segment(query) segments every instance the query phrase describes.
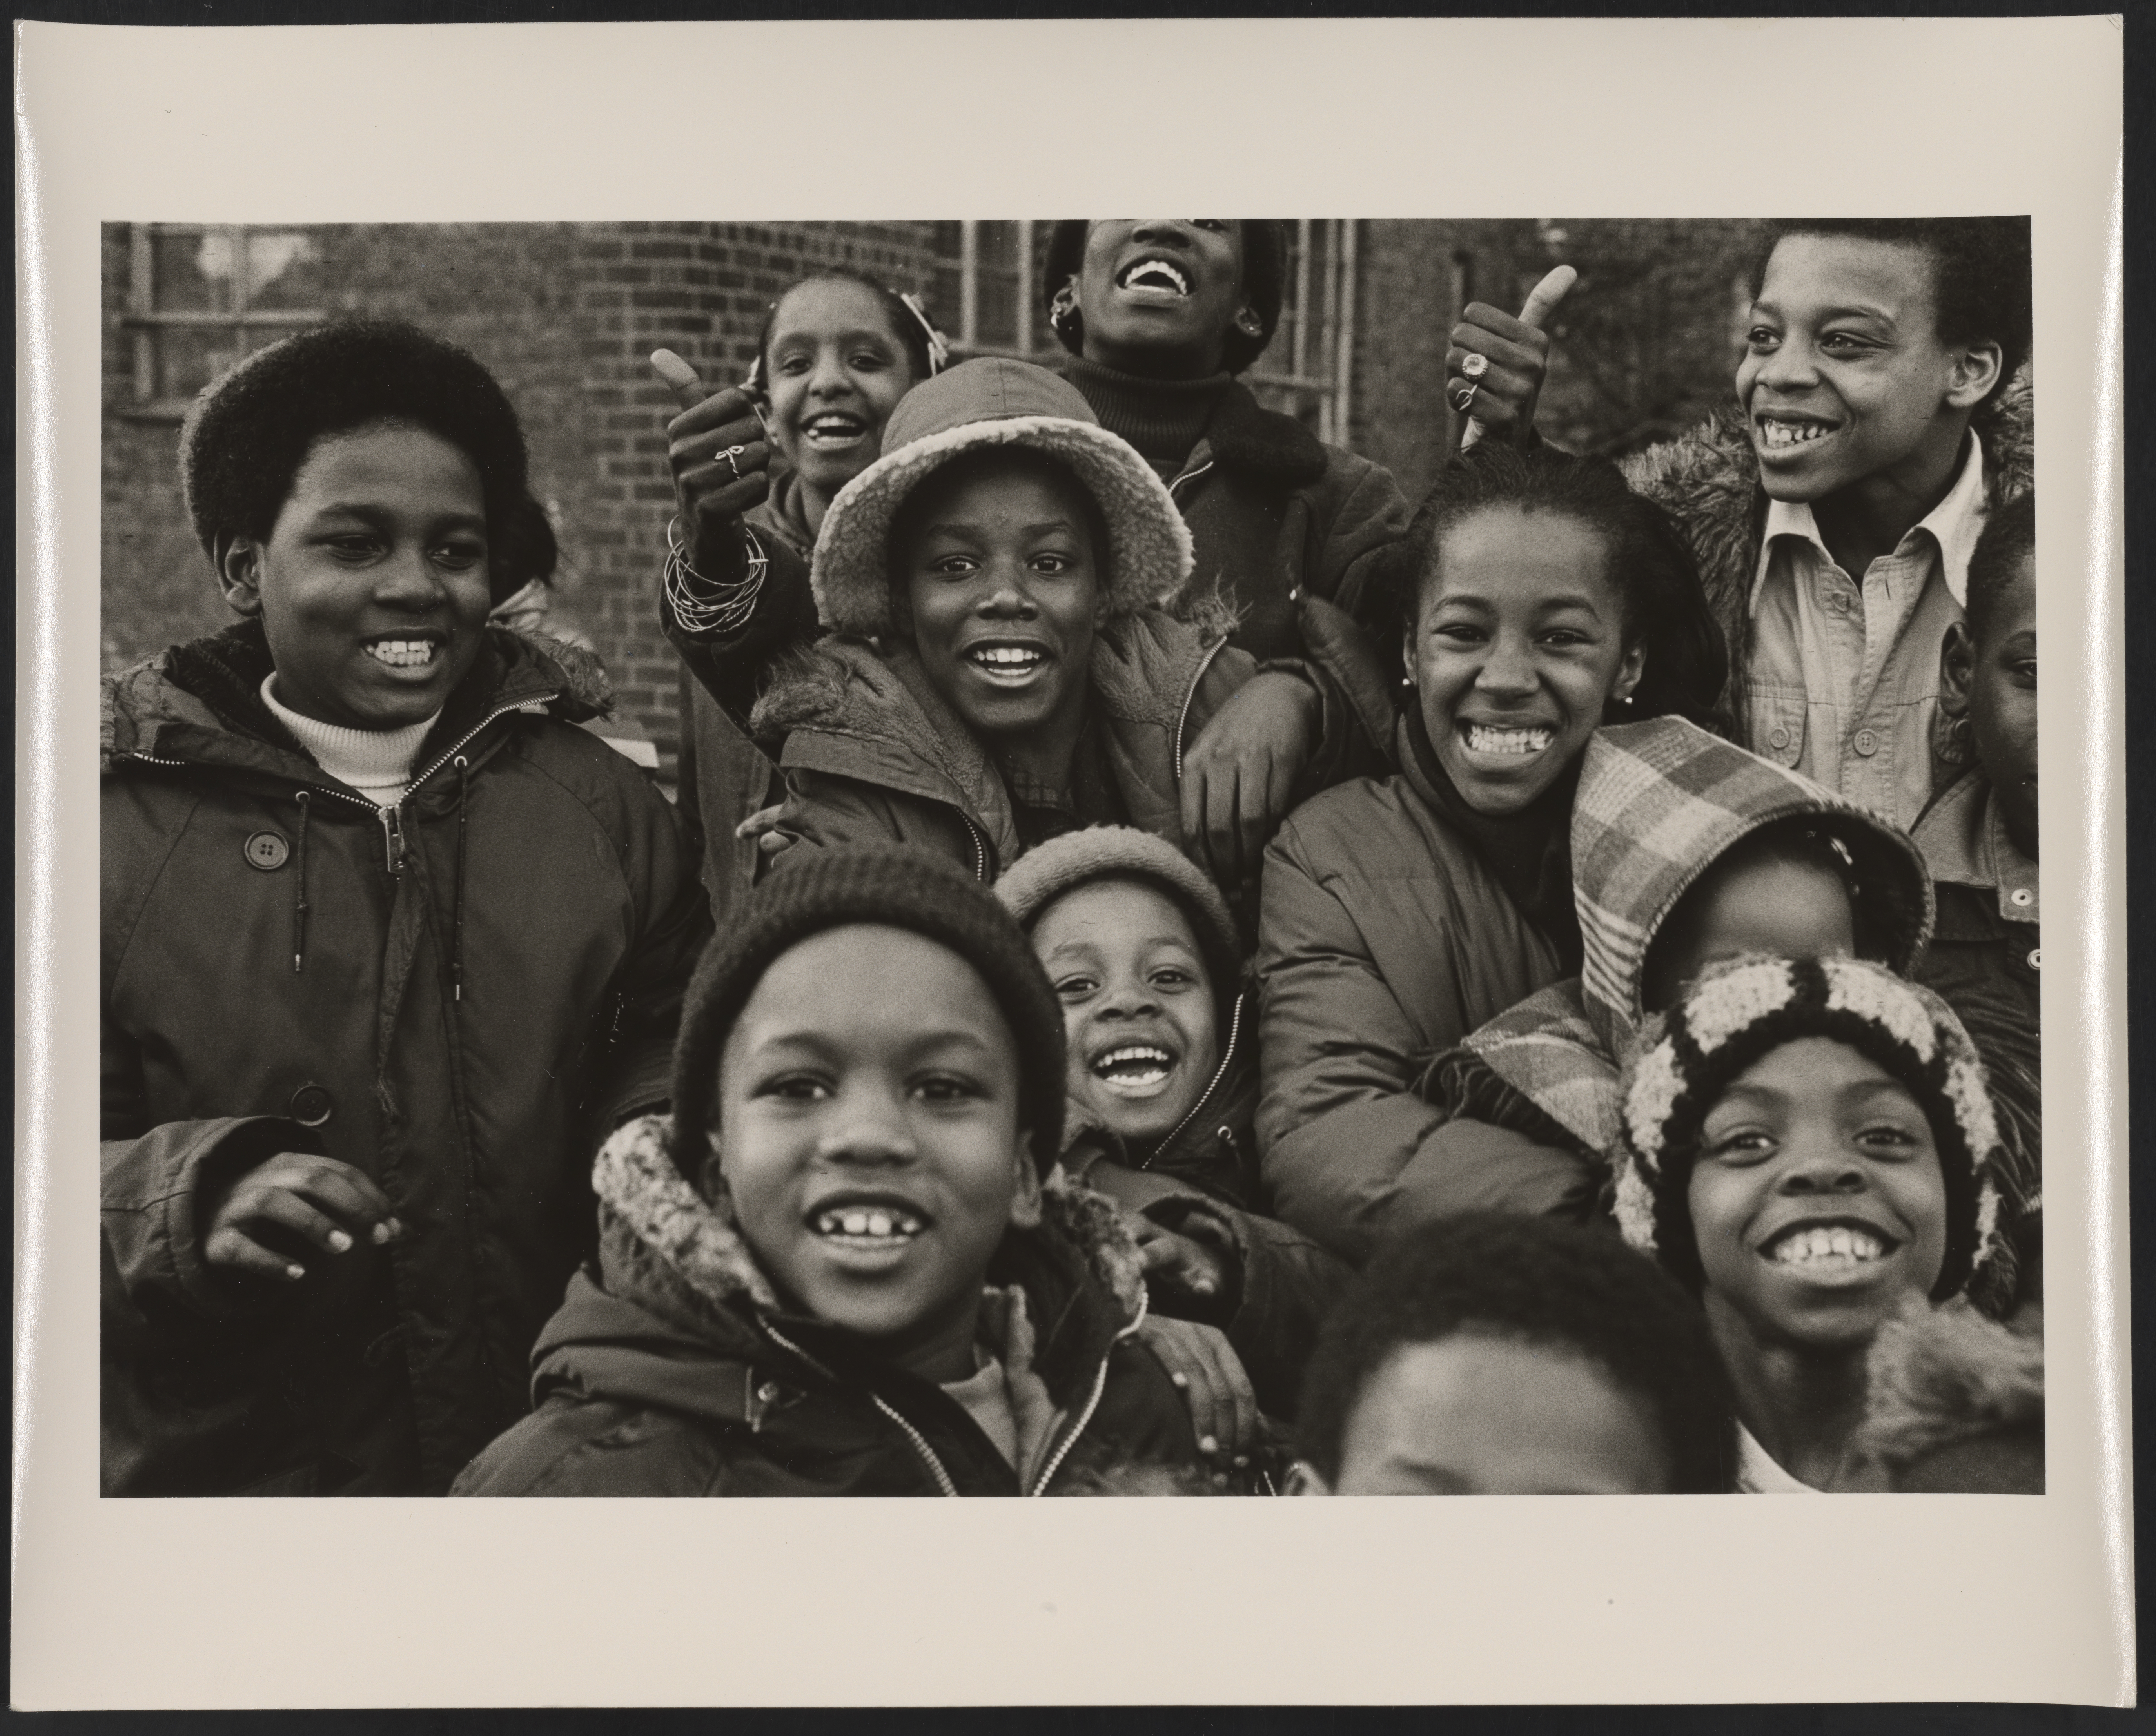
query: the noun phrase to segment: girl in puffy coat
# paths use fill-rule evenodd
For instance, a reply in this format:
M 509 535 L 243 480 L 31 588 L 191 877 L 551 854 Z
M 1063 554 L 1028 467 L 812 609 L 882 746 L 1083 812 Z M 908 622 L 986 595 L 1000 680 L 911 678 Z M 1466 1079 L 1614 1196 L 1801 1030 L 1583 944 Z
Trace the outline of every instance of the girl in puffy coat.
M 1263 1093 L 1257 1117 L 1263 1183 L 1278 1216 L 1358 1265 L 1385 1235 L 1430 1215 L 1475 1205 L 1457 1187 L 1456 1133 L 1414 1087 L 1429 1063 L 1484 1022 L 1581 966 L 1568 844 L 1573 798 L 1586 743 L 1603 722 L 1673 714 L 1707 718 L 1724 679 L 1723 651 L 1691 560 L 1664 515 L 1630 490 L 1608 461 L 1485 443 L 1453 464 L 1424 505 L 1390 573 L 1400 604 L 1407 696 L 1393 728 L 1400 773 L 1338 785 L 1292 814 L 1266 854 L 1258 955 Z M 1519 1140 L 1521 1161 L 1536 1161 L 1532 1141 Z
M 182 438 L 183 480 L 197 529 L 239 624 L 110 678 L 106 687 L 102 783 L 103 1487 L 107 1494 L 439 1493 L 470 1454 L 523 1410 L 526 1355 L 594 1231 L 588 1155 L 617 1118 L 662 1101 L 679 999 L 710 920 L 668 807 L 624 758 L 576 725 L 612 704 L 588 655 L 485 624 L 490 603 L 552 568 L 552 537 L 526 490 L 522 434 L 501 388 L 472 357 L 408 327 L 357 323 L 319 327 L 254 354 L 198 398 Z

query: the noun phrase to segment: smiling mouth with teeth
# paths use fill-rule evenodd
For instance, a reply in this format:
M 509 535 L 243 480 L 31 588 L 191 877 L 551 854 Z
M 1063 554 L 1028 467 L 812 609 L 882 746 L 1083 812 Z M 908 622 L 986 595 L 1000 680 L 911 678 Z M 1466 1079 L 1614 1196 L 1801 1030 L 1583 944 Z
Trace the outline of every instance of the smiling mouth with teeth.
M 1875 1233 L 1856 1225 L 1834 1225 L 1799 1227 L 1781 1235 L 1766 1249 L 1767 1258 L 1778 1266 L 1839 1271 L 1881 1260 L 1892 1251 L 1893 1245 Z
M 983 645 L 973 647 L 966 654 L 967 660 L 983 673 L 999 680 L 1024 679 L 1045 666 L 1048 660 L 1046 653 L 1037 646 L 1004 645 Z
M 848 1204 L 817 1212 L 811 1223 L 818 1235 L 846 1241 L 893 1244 L 910 1240 L 920 1235 L 926 1227 L 925 1220 L 901 1208 Z
M 1180 299 L 1192 293 L 1188 279 L 1181 270 L 1166 259 L 1142 259 L 1125 270 L 1120 280 L 1120 288 L 1172 295 Z
M 393 668 L 417 668 L 427 666 L 434 660 L 438 649 L 438 641 L 424 639 L 388 639 L 370 641 L 366 647 L 367 653 L 379 662 Z
M 1763 416 L 1757 420 L 1763 444 L 1768 449 L 1785 449 L 1815 441 L 1835 431 L 1831 425 L 1811 421 L 1789 421 L 1777 418 Z
M 1460 726 L 1468 749 L 1483 754 L 1527 757 L 1544 752 L 1554 741 L 1555 731 L 1547 727 L 1500 727 L 1465 722 Z
M 1150 1093 L 1166 1081 L 1177 1064 L 1177 1057 L 1156 1044 L 1125 1044 L 1105 1052 L 1091 1063 L 1091 1071 L 1111 1090 L 1132 1093 Z
M 865 424 L 851 415 L 829 414 L 812 419 L 804 427 L 804 438 L 816 445 L 845 445 L 857 442 L 866 432 Z

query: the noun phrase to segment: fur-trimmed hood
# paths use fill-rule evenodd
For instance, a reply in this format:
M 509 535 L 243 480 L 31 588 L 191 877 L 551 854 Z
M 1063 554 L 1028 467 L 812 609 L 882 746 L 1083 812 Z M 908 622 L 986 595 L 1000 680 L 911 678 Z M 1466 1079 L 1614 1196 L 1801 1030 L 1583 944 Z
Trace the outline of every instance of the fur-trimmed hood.
M 103 679 L 101 700 L 100 773 L 134 757 L 241 766 L 305 778 L 313 763 L 262 701 L 259 689 L 275 666 L 262 624 L 250 618 L 213 634 L 184 642 Z M 490 716 L 513 709 L 542 711 L 572 723 L 613 714 L 614 696 L 597 656 L 561 640 L 490 625 L 475 665 L 447 703 L 418 756 L 421 764 Z
M 1016 860 L 1022 850 L 1009 791 L 984 749 L 929 683 L 917 655 L 907 641 L 875 642 L 834 635 L 794 658 L 779 671 L 752 716 L 752 731 L 783 766 L 839 776 L 955 809 L 986 838 L 994 854 L 990 875 Z M 1153 609 L 1105 624 L 1096 632 L 1089 672 L 1096 718 L 1106 734 L 1111 764 L 1133 824 L 1178 843 L 1181 752 L 1206 719 L 1195 701 L 1202 677 L 1224 657 L 1250 668 L 1248 655 L 1228 650 L 1224 636 Z
M 1710 609 L 1723 630 L 1730 657 L 1729 697 L 1742 697 L 1747 666 L 1751 590 L 1756 577 L 1768 504 L 1745 419 L 1734 409 L 1717 413 L 1695 430 L 1627 458 L 1620 465 L 1629 485 L 1671 512 L 1695 557 Z M 2033 386 L 2025 365 L 1971 424 L 1984 449 L 1987 502 L 1995 507 L 2018 498 L 2034 486 Z
M 1867 1405 L 1857 1445 L 1890 1486 L 1974 1492 L 2042 1492 L 2044 1484 L 2044 1349 L 2041 1333 L 2010 1330 L 1961 1300 L 1933 1307 L 1913 1299 L 1877 1333 L 1867 1358 Z
M 599 1284 L 556 1315 L 533 1351 L 535 1403 L 566 1384 L 588 1396 L 649 1397 L 653 1386 L 721 1394 L 717 1403 L 731 1406 L 737 1381 L 717 1376 L 711 1365 L 807 1362 L 821 1376 L 850 1353 L 831 1328 L 787 1311 L 736 1224 L 723 1180 L 711 1174 L 701 1192 L 677 1169 L 668 1150 L 670 1117 L 652 1114 L 626 1123 L 605 1143 L 593 1171 L 599 1203 Z M 1056 1403 L 1065 1405 L 1087 1384 L 1108 1350 L 1144 1318 L 1145 1292 L 1140 1257 L 1110 1200 L 1070 1183 L 1057 1171 L 1045 1185 L 1041 1226 L 1009 1232 L 988 1274 L 990 1285 L 1022 1292 L 1040 1336 L 1030 1360 Z M 669 1367 L 646 1366 L 654 1354 Z

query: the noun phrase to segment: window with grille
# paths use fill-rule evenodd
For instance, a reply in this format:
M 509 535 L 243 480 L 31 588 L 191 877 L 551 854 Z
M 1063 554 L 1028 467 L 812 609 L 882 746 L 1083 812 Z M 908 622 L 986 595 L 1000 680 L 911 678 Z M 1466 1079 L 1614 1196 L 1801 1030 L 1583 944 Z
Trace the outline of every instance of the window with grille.
M 1265 352 L 1244 378 L 1263 403 L 1295 416 L 1328 443 L 1345 444 L 1348 425 L 1356 285 L 1357 223 L 1346 219 L 1299 219 L 1286 222 L 1288 247 L 1282 314 Z M 1001 354 L 1046 360 L 1060 352 L 1042 307 L 1039 280 L 1050 223 L 1046 220 L 947 222 L 938 224 L 932 309 L 959 355 Z
M 305 229 L 223 225 L 130 224 L 129 295 L 122 324 L 131 337 L 133 412 L 145 416 L 178 418 L 199 388 L 249 352 L 326 316 L 321 250 L 315 236 Z

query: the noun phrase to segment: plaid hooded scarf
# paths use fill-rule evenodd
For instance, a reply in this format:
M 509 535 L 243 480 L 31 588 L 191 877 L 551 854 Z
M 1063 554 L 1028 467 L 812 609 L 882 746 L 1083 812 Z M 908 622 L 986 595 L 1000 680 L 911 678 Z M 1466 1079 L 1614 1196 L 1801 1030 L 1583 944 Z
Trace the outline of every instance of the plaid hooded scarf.
M 1684 894 L 1731 847 L 1770 823 L 1816 814 L 1851 856 L 1859 932 L 1888 967 L 1906 977 L 1928 944 L 1934 914 L 1932 886 L 1922 857 L 1905 835 L 1866 809 L 1681 718 L 1667 716 L 1599 730 L 1585 751 L 1570 825 L 1574 902 L 1584 944 L 1583 975 L 1553 984 L 1479 1028 L 1431 1069 L 1435 1096 L 1463 1076 L 1458 1061 L 1477 1061 L 1594 1154 L 1611 1153 L 1620 1133 L 1619 1073 L 1645 1014 L 1641 986 L 1649 948 Z M 1454 1102 L 1456 1112 L 1474 1113 L 1474 1105 Z

